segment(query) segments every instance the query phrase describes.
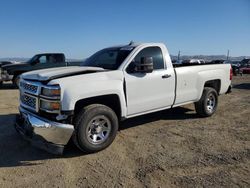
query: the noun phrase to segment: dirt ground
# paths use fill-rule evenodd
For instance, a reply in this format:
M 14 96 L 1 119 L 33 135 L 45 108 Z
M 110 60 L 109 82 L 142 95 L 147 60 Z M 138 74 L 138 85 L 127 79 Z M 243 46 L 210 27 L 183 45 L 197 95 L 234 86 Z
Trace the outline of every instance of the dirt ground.
M 81 153 L 73 144 L 69 144 L 63 156 L 56 156 L 32 147 L 15 132 L 13 126 L 18 105 L 18 91 L 8 85 L 0 90 L 0 187 L 120 187 L 250 187 L 250 75 L 234 77 L 233 84 L 234 88 L 232 94 L 220 96 L 217 114 L 209 118 L 199 118 L 195 113 L 193 105 L 189 105 L 131 119 L 122 123 L 120 130 L 113 144 L 105 150 L 95 154 L 87 155 Z

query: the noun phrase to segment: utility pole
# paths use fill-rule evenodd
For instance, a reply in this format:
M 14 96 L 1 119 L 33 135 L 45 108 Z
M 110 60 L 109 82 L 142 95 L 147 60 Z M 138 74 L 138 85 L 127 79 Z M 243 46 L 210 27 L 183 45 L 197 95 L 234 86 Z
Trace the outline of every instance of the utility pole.
M 180 51 L 179 49 L 178 56 L 178 60 L 180 60 Z
M 229 60 L 229 53 L 230 51 L 228 49 L 227 54 L 227 60 Z

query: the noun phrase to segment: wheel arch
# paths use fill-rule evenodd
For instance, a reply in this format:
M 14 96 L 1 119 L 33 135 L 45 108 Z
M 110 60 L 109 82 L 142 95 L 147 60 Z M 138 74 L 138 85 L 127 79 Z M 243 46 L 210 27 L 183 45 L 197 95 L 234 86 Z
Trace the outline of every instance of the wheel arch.
M 210 87 L 216 90 L 217 94 L 219 95 L 221 88 L 221 80 L 219 79 L 213 79 L 215 80 L 210 80 L 205 82 L 204 85 L 203 89 L 206 87 Z
M 92 104 L 102 104 L 107 106 L 111 108 L 116 114 L 119 120 L 122 116 L 122 111 L 120 99 L 118 95 L 116 94 L 107 94 L 109 95 L 105 95 L 92 97 L 87 98 L 78 100 L 75 104 L 74 110 L 74 114 L 76 114 L 85 106 Z
M 201 86 L 198 88 L 200 88 L 199 91 L 198 96 L 196 100 L 196 102 L 201 99 L 203 92 L 206 87 L 209 87 L 215 89 L 218 95 L 220 94 L 221 90 L 221 79 L 217 78 L 219 79 L 216 79 L 208 80 L 201 82 Z

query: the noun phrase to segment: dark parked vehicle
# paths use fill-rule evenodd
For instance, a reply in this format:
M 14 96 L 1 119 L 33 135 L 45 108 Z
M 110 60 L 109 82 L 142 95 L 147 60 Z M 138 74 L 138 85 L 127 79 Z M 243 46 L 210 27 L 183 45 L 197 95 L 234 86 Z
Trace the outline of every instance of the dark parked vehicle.
M 0 64 L 0 68 L 5 65 L 12 64 L 12 62 L 8 61 L 1 61 Z
M 239 61 L 227 61 L 229 60 L 225 61 L 224 63 L 229 64 L 231 64 L 233 72 L 233 75 L 236 76 L 239 74 L 242 75 L 243 73 L 241 69 L 241 62 Z
M 243 74 L 250 74 L 250 59 L 244 59 L 240 62 L 241 64 L 240 70 L 241 70 Z
M 226 61 L 225 60 L 217 59 L 218 60 L 213 60 L 208 63 L 212 64 L 222 64 Z
M 0 64 L 0 87 L 2 85 L 3 81 L 1 79 L 1 67 L 7 65 L 14 64 L 14 62 L 8 61 L 1 61 Z
M 42 69 L 58 67 L 71 66 L 79 66 L 81 62 L 66 62 L 65 59 L 65 55 L 62 53 L 46 53 L 42 54 L 38 54 L 36 55 L 26 62 L 17 64 L 13 64 L 5 65 L 1 67 L 0 80 L 1 83 L 5 81 L 12 81 L 15 86 L 18 86 L 20 78 L 20 75 L 25 72 Z

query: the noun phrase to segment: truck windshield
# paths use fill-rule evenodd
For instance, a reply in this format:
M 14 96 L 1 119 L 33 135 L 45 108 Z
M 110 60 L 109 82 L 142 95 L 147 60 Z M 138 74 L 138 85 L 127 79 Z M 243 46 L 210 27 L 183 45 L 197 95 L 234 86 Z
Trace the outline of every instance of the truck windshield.
M 34 62 L 38 59 L 38 56 L 36 55 L 34 56 L 26 62 L 28 63 L 29 64 L 30 64 Z
M 117 70 L 119 67 L 126 58 L 134 48 L 129 46 L 130 47 L 108 48 L 104 49 L 97 52 L 84 61 L 81 65 L 82 66 L 100 67 L 104 69 Z

